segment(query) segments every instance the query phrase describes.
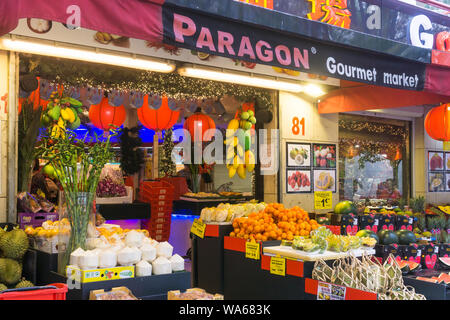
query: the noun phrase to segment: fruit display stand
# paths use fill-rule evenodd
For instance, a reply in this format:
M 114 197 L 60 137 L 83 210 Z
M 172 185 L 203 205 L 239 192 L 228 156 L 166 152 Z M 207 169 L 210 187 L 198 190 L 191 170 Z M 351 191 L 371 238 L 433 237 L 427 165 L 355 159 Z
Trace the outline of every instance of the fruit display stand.
M 206 224 L 205 232 L 203 238 L 192 234 L 192 284 L 193 286 L 202 288 L 209 292 L 213 292 L 223 294 L 224 290 L 224 237 L 230 233 L 233 229 L 231 223 L 222 223 L 218 224 Z
M 94 290 L 103 290 L 108 291 L 115 287 L 127 287 L 138 299 L 149 300 L 165 300 L 167 297 L 167 292 L 171 290 L 181 290 L 183 291 L 191 287 L 191 273 L 186 271 L 175 272 L 170 274 L 154 275 L 143 277 L 136 277 L 124 279 L 109 280 L 81 283 L 72 283 L 74 281 L 58 273 L 51 271 L 50 276 L 53 282 L 70 283 L 67 295 L 67 300 L 89 300 L 90 292 Z
M 429 300 L 450 300 L 450 285 L 443 283 L 437 283 L 429 282 L 417 279 L 416 280 L 416 276 L 421 275 L 439 275 L 440 271 L 428 270 L 424 270 L 426 271 L 419 272 L 414 275 L 403 276 L 403 280 L 405 284 L 414 288 L 416 292 L 422 294 Z
M 243 239 L 226 236 L 224 238 L 224 297 L 226 300 L 253 299 L 271 299 L 276 294 L 273 289 L 277 287 L 272 278 L 267 277 L 267 272 L 261 269 L 261 260 L 246 258 L 246 241 Z M 268 246 L 279 245 L 281 241 L 267 241 L 261 242 L 261 251 L 264 246 Z
M 173 200 L 173 212 L 180 213 L 190 215 L 199 216 L 203 208 L 211 207 L 215 207 L 222 202 L 226 202 L 231 204 L 240 203 L 246 202 L 252 199 L 254 197 L 230 198 L 225 198 L 219 197 L 221 198 L 199 199 L 189 198 L 181 196 L 179 200 Z

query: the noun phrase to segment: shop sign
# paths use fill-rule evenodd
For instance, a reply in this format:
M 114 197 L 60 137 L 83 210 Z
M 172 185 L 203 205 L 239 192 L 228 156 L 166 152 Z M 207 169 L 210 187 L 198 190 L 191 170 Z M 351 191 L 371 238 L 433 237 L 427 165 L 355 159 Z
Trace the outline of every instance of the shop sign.
M 271 5 L 264 6 L 264 1 L 255 1 L 233 0 L 249 4 L 253 4 L 271 10 L 324 23 L 365 33 L 429 49 L 437 49 L 443 51 L 450 51 L 450 26 L 446 16 L 396 1 L 384 0 L 302 0 L 298 1 L 290 0 L 278 0 L 271 1 Z
M 236 23 L 232 24 L 206 16 L 186 12 L 176 8 L 163 7 L 164 42 L 167 44 L 240 60 L 323 75 L 336 78 L 401 89 L 422 90 L 424 85 L 425 64 L 418 63 L 356 50 L 330 46 L 319 42 L 301 39 L 284 34 L 270 33 L 260 29 L 255 29 L 247 25 Z
M 249 259 L 259 260 L 260 258 L 260 245 L 259 243 L 247 241 L 245 247 L 245 257 Z
M 327 209 L 331 210 L 333 208 L 332 203 L 332 192 L 330 191 L 317 191 L 315 192 L 314 193 L 314 197 L 315 209 L 318 210 Z
M 194 219 L 190 232 L 198 237 L 203 239 L 204 237 L 206 226 L 207 225 L 198 219 Z
M 317 294 L 317 300 L 345 300 L 346 288 L 346 287 L 319 281 L 318 283 Z
M 270 273 L 276 275 L 285 276 L 286 264 L 286 260 L 285 258 L 272 256 L 270 260 Z

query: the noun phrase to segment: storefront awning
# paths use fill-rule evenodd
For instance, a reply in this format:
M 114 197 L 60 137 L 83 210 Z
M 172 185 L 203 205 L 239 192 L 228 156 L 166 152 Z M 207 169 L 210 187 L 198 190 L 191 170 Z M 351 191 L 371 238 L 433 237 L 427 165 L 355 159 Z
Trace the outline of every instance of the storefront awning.
M 274 21 L 277 25 L 254 25 L 251 18 L 263 13 L 256 7 L 252 10 L 232 11 L 233 15 L 243 13 L 241 18 L 224 14 L 222 1 L 216 5 L 222 9 L 214 14 L 215 6 L 205 12 L 206 1 L 140 0 L 65 0 L 44 2 L 32 0 L 2 0 L 0 4 L 0 11 L 3 15 L 0 21 L 0 35 L 10 32 L 16 27 L 20 18 L 39 18 L 123 36 L 167 44 L 178 47 L 253 63 L 317 74 L 333 78 L 362 82 L 367 84 L 414 91 L 431 91 L 438 94 L 448 94 L 448 83 L 444 79 L 450 78 L 450 68 L 440 67 L 429 68 L 432 58 L 432 50 L 417 47 L 353 30 L 338 27 L 278 12 L 271 12 L 271 17 L 277 16 Z M 229 7 L 243 4 L 231 0 L 226 2 Z M 298 32 L 293 32 L 292 26 L 297 23 L 301 23 L 302 28 L 297 28 Z M 445 62 L 447 55 L 436 59 L 440 63 Z M 305 37 L 304 32 L 309 32 Z
M 346 81 L 341 81 L 341 88 L 333 91 L 322 98 L 318 104 L 318 109 L 320 114 L 332 113 L 360 111 L 376 109 L 384 109 L 404 107 L 446 103 L 450 100 L 450 96 L 443 95 L 422 91 L 412 91 L 382 87 Z

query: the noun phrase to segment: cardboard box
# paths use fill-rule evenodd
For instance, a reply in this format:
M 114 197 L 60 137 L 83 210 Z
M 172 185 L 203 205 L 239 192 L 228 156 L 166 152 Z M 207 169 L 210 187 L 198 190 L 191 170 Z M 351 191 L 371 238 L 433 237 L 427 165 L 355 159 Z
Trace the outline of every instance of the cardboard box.
M 21 229 L 24 229 L 30 226 L 34 228 L 41 227 L 44 222 L 49 220 L 52 221 L 57 221 L 59 218 L 59 214 L 56 212 L 44 212 L 32 213 L 20 212 L 19 214 L 18 212 L 18 217 L 19 225 Z
M 434 269 L 435 265 L 437 264 L 437 260 L 439 252 L 439 245 L 436 245 L 431 243 L 427 245 L 424 245 L 424 250 L 423 248 L 421 259 L 422 267 L 426 268 L 427 269 Z
M 341 235 L 355 235 L 359 230 L 358 221 L 359 217 L 355 215 L 343 215 L 341 219 Z
M 450 244 L 440 244 L 439 247 L 439 257 L 450 257 Z
M 403 215 L 399 215 L 395 216 L 395 230 L 400 230 L 405 229 L 411 231 L 413 230 L 413 226 L 414 218 L 412 217 L 407 216 Z
M 358 223 L 360 231 L 365 229 L 370 230 L 376 233 L 378 232 L 379 228 L 379 217 L 376 215 L 364 215 L 359 217 L 359 223 Z
M 411 244 L 404 247 L 403 254 L 402 260 L 413 261 L 417 263 L 421 264 L 422 254 L 423 250 L 425 249 L 425 245 Z
M 135 267 L 133 266 L 116 267 L 110 268 L 104 268 L 88 270 L 83 270 L 75 266 L 66 266 L 66 274 L 67 278 L 73 279 L 82 283 L 104 281 L 122 279 L 135 278 Z
M 174 290 L 168 291 L 167 298 L 167 300 L 224 300 L 224 299 L 223 295 L 219 294 L 211 294 L 207 293 L 204 289 L 196 288 L 191 288 L 189 289 L 188 289 L 183 293 L 180 292 L 180 290 Z
M 131 291 L 127 287 L 121 286 L 123 287 L 115 287 L 110 290 L 105 292 L 105 289 L 93 290 L 90 293 L 89 300 L 139 300 L 139 299 L 135 297 Z
M 375 214 L 376 220 L 377 218 L 379 222 L 378 225 L 378 231 L 384 230 L 387 229 L 393 231 L 395 230 L 395 217 L 390 215 L 377 214 L 376 216 Z

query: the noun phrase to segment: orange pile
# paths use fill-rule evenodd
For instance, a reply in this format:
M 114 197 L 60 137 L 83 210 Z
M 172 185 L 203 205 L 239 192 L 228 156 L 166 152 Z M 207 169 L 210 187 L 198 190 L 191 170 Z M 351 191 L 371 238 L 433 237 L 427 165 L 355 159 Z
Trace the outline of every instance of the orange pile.
M 317 229 L 320 225 L 314 220 L 309 218 L 308 213 L 304 210 L 297 206 L 287 210 L 282 204 L 276 203 L 270 203 L 263 211 L 252 213 L 247 218 L 243 217 L 234 219 L 233 224 L 234 231 L 230 233 L 230 237 L 236 237 L 245 239 L 266 241 L 269 240 L 291 240 L 296 236 L 309 236 L 310 231 Z

